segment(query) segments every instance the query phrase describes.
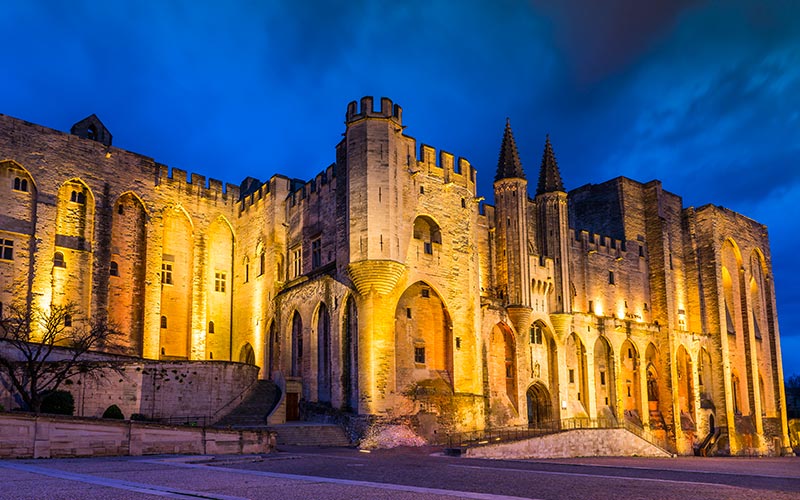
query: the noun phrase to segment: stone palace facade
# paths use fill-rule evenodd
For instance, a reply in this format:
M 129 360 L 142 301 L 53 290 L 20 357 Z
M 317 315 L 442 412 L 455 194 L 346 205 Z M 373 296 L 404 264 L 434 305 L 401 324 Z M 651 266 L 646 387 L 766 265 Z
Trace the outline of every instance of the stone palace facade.
M 284 382 L 287 418 L 294 418 L 302 401 L 369 415 L 410 417 L 422 427 L 464 430 L 522 425 L 541 426 L 566 419 L 626 423 L 658 437 L 685 455 L 715 439 L 713 452 L 780 454 L 788 445 L 783 377 L 767 227 L 721 206 L 683 207 L 681 197 L 664 190 L 659 180 L 642 183 L 622 177 L 565 192 L 550 140 L 546 140 L 537 183 L 529 188 L 509 124 L 504 130 L 494 186 L 494 206 L 484 204 L 476 188 L 476 169 L 465 160 L 421 144 L 404 132 L 401 107 L 384 98 L 377 104 L 367 97 L 347 105 L 344 139 L 335 148 L 335 162 L 308 181 L 274 175 L 265 183 L 248 177 L 238 187 L 160 164 L 153 159 L 111 146 L 112 136 L 94 114 L 73 126 L 68 134 L 0 114 L 0 305 L 20 303 L 43 308 L 72 301 L 90 316 L 110 318 L 127 333 L 130 351 L 149 359 L 230 360 L 259 365 L 261 376 Z

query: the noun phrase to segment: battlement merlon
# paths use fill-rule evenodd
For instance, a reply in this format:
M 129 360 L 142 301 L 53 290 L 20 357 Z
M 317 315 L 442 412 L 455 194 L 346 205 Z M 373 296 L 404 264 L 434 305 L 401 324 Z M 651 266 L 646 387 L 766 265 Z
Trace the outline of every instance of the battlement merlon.
M 383 97 L 380 100 L 381 106 L 379 111 L 375 111 L 373 107 L 373 96 L 366 96 L 360 99 L 360 107 L 356 101 L 352 101 L 348 104 L 345 123 L 348 124 L 366 118 L 387 118 L 402 126 L 402 108 L 398 105 L 393 103 L 389 98 Z
M 467 159 L 459 157 L 456 162 L 455 155 L 440 149 L 437 162 L 437 150 L 429 145 L 420 144 L 419 155 L 415 171 L 422 171 L 429 176 L 441 178 L 445 184 L 455 184 L 466 188 L 474 194 L 476 191 L 475 183 L 477 171 Z
M 174 167 L 170 169 L 167 165 L 156 164 L 157 176 L 157 185 L 163 185 L 187 191 L 192 190 L 197 193 L 206 198 L 215 199 L 220 198 L 225 201 L 237 202 L 239 199 L 239 187 L 213 178 L 207 178 L 203 175 L 194 173 L 190 173 L 185 170 Z

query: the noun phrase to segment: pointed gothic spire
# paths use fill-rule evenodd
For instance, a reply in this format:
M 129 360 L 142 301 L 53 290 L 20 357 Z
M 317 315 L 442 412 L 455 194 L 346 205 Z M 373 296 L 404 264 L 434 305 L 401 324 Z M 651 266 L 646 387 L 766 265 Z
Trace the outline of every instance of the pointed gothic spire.
M 545 146 L 543 154 L 537 190 L 537 195 L 550 192 L 563 192 L 565 191 L 557 163 L 548 134 L 547 134 Z
M 508 178 L 516 178 L 525 179 L 525 175 L 522 167 L 517 148 L 510 125 L 510 120 L 507 118 L 505 129 L 501 145 L 495 181 Z

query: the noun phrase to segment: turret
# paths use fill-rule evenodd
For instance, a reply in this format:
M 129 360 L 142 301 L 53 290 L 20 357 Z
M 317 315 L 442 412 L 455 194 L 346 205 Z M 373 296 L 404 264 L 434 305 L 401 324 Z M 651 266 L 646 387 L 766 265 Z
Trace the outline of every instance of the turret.
M 496 208 L 496 233 L 498 282 L 510 311 L 514 309 L 526 310 L 529 316 L 531 303 L 528 240 L 527 209 L 528 204 L 527 183 L 509 121 L 507 121 L 501 145 L 494 185 L 494 192 Z M 523 321 L 514 321 L 518 331 L 528 328 Z
M 548 135 L 546 140 L 540 168 L 539 179 L 535 200 L 537 217 L 537 247 L 544 256 L 554 259 L 554 267 L 555 295 L 550 302 L 552 312 L 571 313 L 571 299 L 569 269 L 569 233 L 567 195 L 565 191 L 553 149 Z
M 371 289 L 387 295 L 393 288 L 404 267 L 399 247 L 398 221 L 402 216 L 403 198 L 390 195 L 400 190 L 398 172 L 407 170 L 407 162 L 414 149 L 409 150 L 402 132 L 402 109 L 387 98 L 381 98 L 379 110 L 373 110 L 373 97 L 363 97 L 359 105 L 354 101 L 348 104 L 345 119 L 346 129 L 343 140 L 337 148 L 337 175 L 347 190 L 347 194 L 340 199 L 343 224 L 348 226 L 345 242 L 348 254 L 348 273 L 361 294 L 366 294 Z

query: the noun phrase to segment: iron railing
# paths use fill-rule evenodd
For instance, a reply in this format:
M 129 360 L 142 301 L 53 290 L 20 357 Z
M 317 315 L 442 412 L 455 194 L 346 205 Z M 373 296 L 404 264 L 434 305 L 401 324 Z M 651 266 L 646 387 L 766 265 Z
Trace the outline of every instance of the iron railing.
M 669 453 L 675 452 L 672 446 L 665 440 L 657 437 L 650 431 L 625 420 L 619 421 L 613 418 L 568 418 L 570 419 L 552 420 L 538 423 L 528 426 L 524 426 L 490 429 L 447 434 L 439 444 L 445 445 L 449 448 L 462 448 L 488 445 L 497 443 L 517 441 L 577 429 L 612 429 L 623 428 Z

